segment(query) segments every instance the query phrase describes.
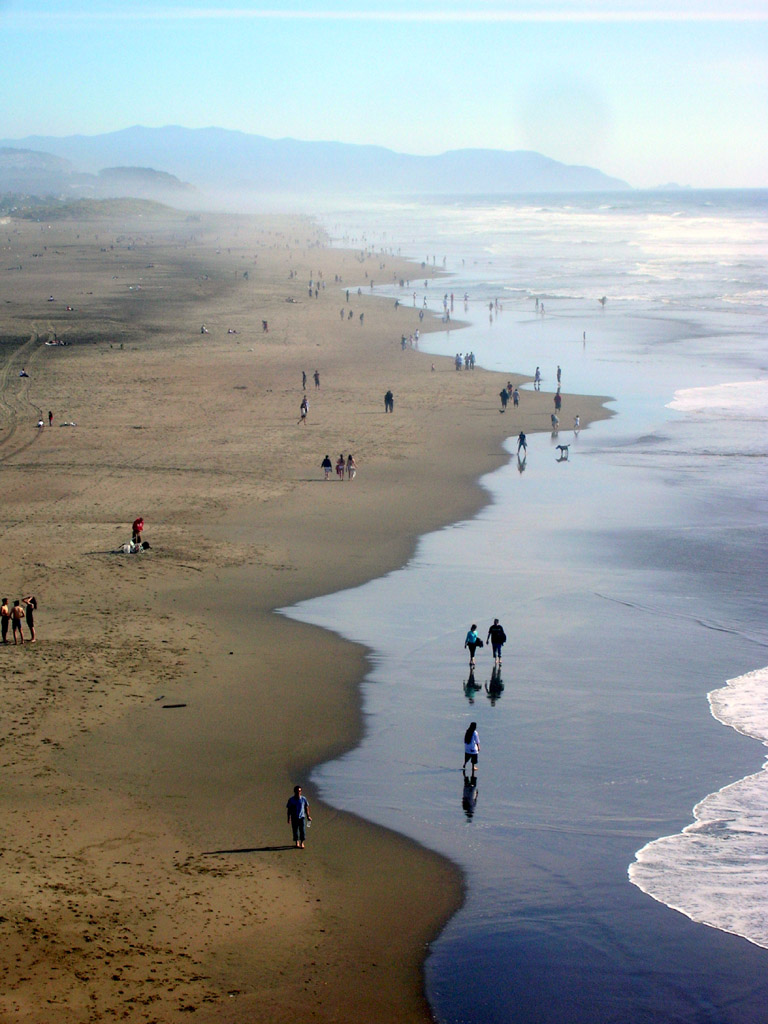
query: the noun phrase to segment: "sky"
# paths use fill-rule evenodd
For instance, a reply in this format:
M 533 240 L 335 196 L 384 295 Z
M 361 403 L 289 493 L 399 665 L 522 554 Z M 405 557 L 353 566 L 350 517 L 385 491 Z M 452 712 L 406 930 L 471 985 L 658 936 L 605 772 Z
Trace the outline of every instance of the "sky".
M 460 148 L 531 149 L 568 164 L 587 164 L 642 188 L 673 182 L 696 187 L 768 187 L 768 0 L 292 0 L 222 3 L 211 0 L 0 0 L 1 83 L 0 138 L 19 139 L 31 135 L 98 134 L 137 125 L 229 128 L 269 137 L 375 144 L 405 153 L 434 154 Z

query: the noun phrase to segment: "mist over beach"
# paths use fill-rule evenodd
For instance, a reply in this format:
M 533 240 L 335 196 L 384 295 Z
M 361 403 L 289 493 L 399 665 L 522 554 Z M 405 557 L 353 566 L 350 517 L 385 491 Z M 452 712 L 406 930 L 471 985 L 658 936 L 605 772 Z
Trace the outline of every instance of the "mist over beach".
M 293 1021 L 470 1024 L 753 1023 L 765 1017 L 768 902 L 764 884 L 768 654 L 766 567 L 768 177 L 764 91 L 768 16 L 762 4 L 615 2 L 435 6 L 425 0 L 237 7 L 176 0 L 122 10 L 100 1 L 17 0 L 0 6 L 6 92 L 0 135 L 0 449 L 6 528 L 1 532 L 3 685 L 0 1017 L 11 1024 Z

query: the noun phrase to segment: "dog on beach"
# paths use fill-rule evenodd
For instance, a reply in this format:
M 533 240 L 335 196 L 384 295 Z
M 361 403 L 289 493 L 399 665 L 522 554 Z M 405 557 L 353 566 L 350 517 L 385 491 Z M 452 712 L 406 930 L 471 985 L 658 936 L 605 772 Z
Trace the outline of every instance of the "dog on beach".
M 570 445 L 565 445 L 560 444 L 556 445 L 556 449 L 559 453 L 558 459 L 563 460 L 568 459 L 569 455 L 569 449 Z

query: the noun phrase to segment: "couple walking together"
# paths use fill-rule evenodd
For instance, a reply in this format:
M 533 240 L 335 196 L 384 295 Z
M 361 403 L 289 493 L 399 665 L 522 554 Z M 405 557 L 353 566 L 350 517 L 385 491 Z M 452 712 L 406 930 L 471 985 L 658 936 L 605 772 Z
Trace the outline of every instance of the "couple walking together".
M 493 652 L 494 661 L 499 664 L 501 663 L 502 648 L 507 638 L 504 630 L 496 617 L 493 623 L 489 628 L 485 643 L 491 643 Z M 482 648 L 484 645 L 477 633 L 477 625 L 473 623 L 466 636 L 464 647 L 469 650 L 470 659 L 469 664 L 470 668 L 475 668 L 475 652 L 478 647 Z

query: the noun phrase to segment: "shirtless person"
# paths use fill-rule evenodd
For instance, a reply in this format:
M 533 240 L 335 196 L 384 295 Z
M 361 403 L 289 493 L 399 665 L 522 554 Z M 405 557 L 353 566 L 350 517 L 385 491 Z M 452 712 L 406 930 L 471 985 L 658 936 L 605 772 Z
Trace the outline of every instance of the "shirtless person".
M 22 627 L 22 623 L 25 617 L 25 613 L 19 600 L 16 600 L 11 611 L 11 616 L 14 646 L 17 644 L 16 634 L 18 633 L 22 645 L 24 641 Z
M 9 642 L 7 636 L 11 618 L 11 614 L 8 605 L 8 598 L 4 597 L 2 600 L 2 605 L 0 608 L 0 625 L 2 636 L 2 644 L 8 644 Z

